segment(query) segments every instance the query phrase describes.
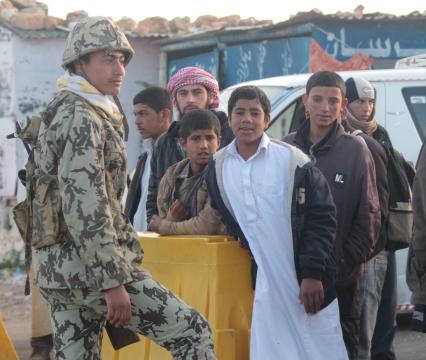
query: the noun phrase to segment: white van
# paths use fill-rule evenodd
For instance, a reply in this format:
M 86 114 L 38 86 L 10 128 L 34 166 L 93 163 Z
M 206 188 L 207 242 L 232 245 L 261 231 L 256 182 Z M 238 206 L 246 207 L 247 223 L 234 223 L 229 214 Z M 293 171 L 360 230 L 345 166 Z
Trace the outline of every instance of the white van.
M 409 57 L 403 58 L 399 60 L 395 63 L 395 69 L 399 69 L 420 68 L 426 68 L 426 54 L 417 54 L 419 55 L 414 55 Z
M 376 90 L 376 120 L 387 129 L 394 147 L 402 152 L 405 158 L 415 164 L 422 144 L 426 136 L 426 69 L 418 69 L 394 70 L 378 70 L 338 72 L 344 80 L 354 76 L 362 77 L 371 82 Z M 221 105 L 226 108 L 228 98 L 234 89 L 242 85 L 256 85 L 263 89 L 271 100 L 272 108 L 270 125 L 267 130 L 268 135 L 279 140 L 285 135 L 297 129 L 304 111 L 302 97 L 305 93 L 306 83 L 311 74 L 299 74 L 301 75 L 282 76 L 252 81 L 232 86 L 224 90 L 221 94 Z M 407 248 L 396 252 L 398 281 L 398 313 L 413 312 L 413 307 L 410 303 L 410 292 L 405 281 L 405 275 Z

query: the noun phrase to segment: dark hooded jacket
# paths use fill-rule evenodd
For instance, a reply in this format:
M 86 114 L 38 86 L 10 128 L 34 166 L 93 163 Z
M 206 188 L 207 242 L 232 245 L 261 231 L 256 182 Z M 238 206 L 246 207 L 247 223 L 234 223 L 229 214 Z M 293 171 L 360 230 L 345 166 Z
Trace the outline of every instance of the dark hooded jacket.
M 361 139 L 346 133 L 341 125 L 336 121 L 326 136 L 319 142 L 313 145 L 309 139 L 310 127 L 309 121 L 304 121 L 298 131 L 287 135 L 283 140 L 298 147 L 304 152 L 309 155 L 328 181 L 337 210 L 337 232 L 334 245 L 337 267 L 338 284 L 348 284 L 356 281 L 360 272 L 360 265 L 365 262 L 371 257 L 377 241 L 380 228 L 380 216 L 379 203 L 376 184 L 374 163 L 365 142 Z

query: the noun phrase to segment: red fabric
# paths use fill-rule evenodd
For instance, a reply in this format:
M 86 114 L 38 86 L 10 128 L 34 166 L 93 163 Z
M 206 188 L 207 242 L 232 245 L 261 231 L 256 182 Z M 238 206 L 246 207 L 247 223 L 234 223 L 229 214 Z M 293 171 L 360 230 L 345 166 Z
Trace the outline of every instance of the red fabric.
M 206 88 L 212 100 L 209 107 L 211 109 L 216 109 L 219 105 L 219 86 L 217 81 L 213 75 L 206 71 L 200 68 L 196 67 L 185 67 L 176 72 L 170 79 L 167 86 L 167 89 L 172 99 L 173 104 L 176 106 L 176 97 L 175 99 L 176 91 L 180 88 L 189 85 L 193 85 L 197 84 L 202 85 Z
M 374 58 L 365 56 L 361 53 L 356 54 L 351 58 L 343 62 L 337 60 L 321 48 L 321 47 L 316 41 L 312 39 L 311 41 L 310 54 L 310 72 L 315 72 L 324 70 L 333 71 L 358 70 L 369 70 L 374 62 Z

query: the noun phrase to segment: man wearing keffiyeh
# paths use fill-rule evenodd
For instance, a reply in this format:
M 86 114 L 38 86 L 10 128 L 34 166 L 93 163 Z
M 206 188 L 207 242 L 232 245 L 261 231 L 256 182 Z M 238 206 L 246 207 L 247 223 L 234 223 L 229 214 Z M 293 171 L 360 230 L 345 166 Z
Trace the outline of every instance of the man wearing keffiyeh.
M 196 109 L 194 108 L 216 110 L 219 105 L 219 88 L 217 80 L 208 72 L 202 69 L 195 67 L 187 67 L 180 70 L 173 75 L 168 82 L 167 89 L 172 99 L 173 104 L 178 110 L 181 117 L 186 112 Z
M 176 72 L 170 79 L 168 83 L 167 88 L 172 100 L 174 107 L 178 110 L 179 120 L 172 123 L 167 133 L 163 134 L 158 140 L 154 149 L 151 161 L 151 173 L 147 201 L 147 213 L 148 223 L 152 215 L 158 214 L 157 207 L 157 196 L 159 183 L 166 170 L 172 165 L 186 158 L 186 154 L 179 144 L 179 129 L 180 125 L 179 121 L 182 116 L 192 110 L 199 109 L 203 110 L 208 109 L 214 112 L 220 121 L 221 129 L 221 147 L 228 145 L 233 139 L 233 134 L 228 124 L 228 120 L 225 113 L 216 109 L 219 107 L 219 86 L 217 81 L 212 74 L 198 67 L 185 67 Z

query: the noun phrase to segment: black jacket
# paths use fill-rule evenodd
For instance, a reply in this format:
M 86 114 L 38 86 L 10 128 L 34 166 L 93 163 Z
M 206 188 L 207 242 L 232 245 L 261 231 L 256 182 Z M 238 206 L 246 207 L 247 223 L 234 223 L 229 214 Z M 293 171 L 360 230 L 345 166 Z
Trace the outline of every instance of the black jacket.
M 305 278 L 312 278 L 321 280 L 323 285 L 325 298 L 321 308 L 326 307 L 336 296 L 334 285 L 336 274 L 336 267 L 333 252 L 333 244 L 336 228 L 335 207 L 327 181 L 318 169 L 309 162 L 303 166 L 296 168 L 294 175 L 294 182 L 291 211 L 291 218 L 296 272 L 299 283 Z M 243 246 L 250 250 L 249 245 L 241 228 L 232 214 L 232 212 L 225 204 L 224 198 L 226 198 L 221 181 L 221 168 L 225 149 L 217 153 L 210 159 L 206 178 L 212 206 L 217 209 L 230 235 L 240 240 Z
M 332 193 L 337 213 L 337 229 L 334 247 L 336 259 L 338 280 L 339 286 L 355 282 L 360 274 L 360 265 L 369 259 L 375 247 L 380 229 L 380 210 L 375 177 L 374 161 L 364 141 L 359 138 L 346 133 L 341 125 L 335 122 L 327 135 L 320 141 L 313 146 L 309 138 L 310 128 L 309 121 L 305 121 L 296 133 L 292 133 L 284 137 L 284 141 L 297 146 L 305 153 L 310 155 L 327 180 Z
M 147 200 L 147 218 L 148 224 L 153 214 L 158 214 L 157 205 L 157 201 L 158 187 L 162 177 L 170 166 L 186 158 L 186 154 L 179 142 L 179 133 L 180 123 L 176 121 L 171 124 L 168 131 L 159 137 L 153 150 L 151 161 L 151 173 L 149 181 Z M 221 148 L 227 145 L 233 140 L 234 136 L 228 122 L 227 115 L 221 111 L 214 112 L 219 119 L 221 126 Z

